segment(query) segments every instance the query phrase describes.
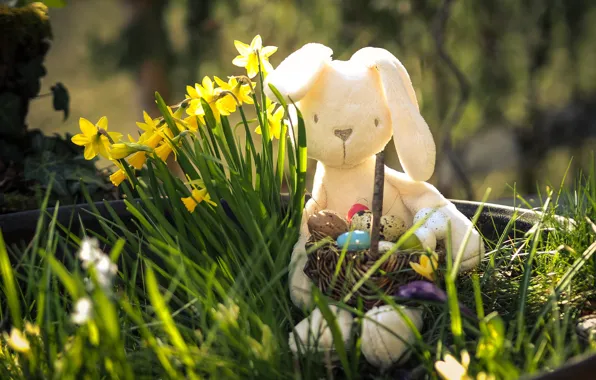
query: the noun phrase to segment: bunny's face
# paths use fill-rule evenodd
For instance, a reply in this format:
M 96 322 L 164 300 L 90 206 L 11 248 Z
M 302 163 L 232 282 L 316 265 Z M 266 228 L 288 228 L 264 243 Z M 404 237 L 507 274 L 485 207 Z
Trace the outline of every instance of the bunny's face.
M 305 120 L 309 156 L 329 166 L 336 167 L 352 167 L 382 150 L 391 138 L 392 133 L 391 116 L 382 90 L 379 73 L 375 68 L 370 68 L 347 61 L 333 61 L 321 74 L 314 86 L 297 104 Z
M 286 58 L 267 78 L 264 92 L 273 100 L 275 96 L 268 86 L 273 85 L 288 102 L 295 102 L 304 116 L 307 132 L 308 155 L 329 166 L 344 168 L 355 166 L 383 149 L 393 134 L 395 144 L 403 170 L 415 181 L 425 181 L 433 174 L 435 159 L 435 146 L 430 130 L 419 112 L 416 96 L 407 71 L 395 56 L 383 49 L 366 47 L 358 51 L 347 61 L 335 61 L 331 59 L 332 50 L 321 44 L 312 43 L 306 45 Z

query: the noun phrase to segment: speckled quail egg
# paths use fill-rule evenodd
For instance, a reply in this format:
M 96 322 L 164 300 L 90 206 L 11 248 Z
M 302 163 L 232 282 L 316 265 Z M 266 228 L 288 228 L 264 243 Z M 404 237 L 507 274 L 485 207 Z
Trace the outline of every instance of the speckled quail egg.
M 342 234 L 348 231 L 348 222 L 337 213 L 331 210 L 323 210 L 309 217 L 307 223 L 309 231 L 314 237 L 321 238 L 328 236 L 335 240 Z
M 372 219 L 373 213 L 369 210 L 361 210 L 354 214 L 351 219 L 351 223 L 350 228 L 353 230 L 357 230 L 366 231 L 370 232 L 372 223 Z
M 405 221 L 399 217 L 394 215 L 386 215 L 381 217 L 380 224 L 380 235 L 381 239 L 392 242 L 396 242 L 401 235 L 407 231 L 407 227 Z

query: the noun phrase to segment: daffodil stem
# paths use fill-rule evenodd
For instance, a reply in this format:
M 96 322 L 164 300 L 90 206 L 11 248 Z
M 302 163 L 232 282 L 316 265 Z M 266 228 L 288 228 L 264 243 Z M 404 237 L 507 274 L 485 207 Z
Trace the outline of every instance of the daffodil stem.
M 380 231 L 380 221 L 382 213 L 384 190 L 384 151 L 380 151 L 376 156 L 374 183 L 373 194 L 372 209 L 373 215 L 371 229 L 371 237 L 370 256 L 373 260 L 377 260 L 379 255 L 378 251 L 378 247 Z
M 107 132 L 106 130 L 102 128 L 98 128 L 98 133 L 106 137 L 110 143 L 111 144 L 115 144 L 114 140 L 111 137 Z

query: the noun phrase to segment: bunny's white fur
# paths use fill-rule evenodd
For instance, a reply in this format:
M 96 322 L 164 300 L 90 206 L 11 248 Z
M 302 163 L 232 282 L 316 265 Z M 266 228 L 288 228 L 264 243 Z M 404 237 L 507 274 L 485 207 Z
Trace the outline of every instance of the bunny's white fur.
M 286 99 L 295 102 L 303 115 L 307 133 L 308 155 L 318 161 L 311 198 L 305 207 L 301 235 L 294 249 L 290 266 L 290 296 L 298 307 L 310 308 L 312 283 L 303 271 L 306 260 L 305 243 L 309 235 L 306 225 L 309 216 L 323 209 L 330 209 L 344 215 L 354 203 L 372 204 L 375 160 L 375 154 L 382 151 L 393 135 L 399 158 L 406 174 L 385 167 L 383 214 L 397 215 L 410 225 L 417 212 L 422 209 L 436 208 L 447 216 L 451 225 L 451 238 L 455 253 L 462 244 L 467 230 L 473 230 L 463 252 L 461 269 L 466 270 L 478 264 L 484 253 L 484 247 L 480 237 L 467 218 L 463 215 L 431 185 L 425 182 L 433 174 L 435 159 L 435 145 L 427 124 L 420 114 L 414 90 L 407 72 L 397 58 L 384 49 L 364 48 L 355 53 L 349 61 L 331 60 L 332 50 L 320 44 L 308 44 L 289 56 L 268 76 L 265 87 L 266 94 L 272 99 L 276 97 L 268 88 L 269 83 L 276 87 Z M 379 341 L 365 341 L 363 351 L 374 352 Z M 398 335 L 406 324 L 394 322 L 395 326 L 387 326 Z M 402 330 L 403 339 L 411 339 L 412 335 Z M 421 327 L 422 319 L 418 318 L 414 323 L 417 328 Z M 392 363 L 373 363 L 383 368 Z M 404 351 L 407 345 L 401 344 L 396 350 Z M 398 351 L 391 358 L 402 356 Z M 398 321 L 400 317 L 386 319 Z

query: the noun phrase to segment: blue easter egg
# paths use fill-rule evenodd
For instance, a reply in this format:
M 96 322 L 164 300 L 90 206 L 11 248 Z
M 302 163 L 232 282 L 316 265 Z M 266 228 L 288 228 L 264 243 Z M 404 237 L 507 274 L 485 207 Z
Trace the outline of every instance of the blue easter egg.
M 347 245 L 347 251 L 354 251 L 366 249 L 370 248 L 371 241 L 370 240 L 370 236 L 368 232 L 359 230 L 353 230 L 355 231 L 347 232 L 342 234 L 338 237 L 336 242 L 338 246 L 342 249 Z

